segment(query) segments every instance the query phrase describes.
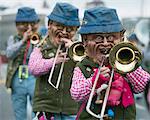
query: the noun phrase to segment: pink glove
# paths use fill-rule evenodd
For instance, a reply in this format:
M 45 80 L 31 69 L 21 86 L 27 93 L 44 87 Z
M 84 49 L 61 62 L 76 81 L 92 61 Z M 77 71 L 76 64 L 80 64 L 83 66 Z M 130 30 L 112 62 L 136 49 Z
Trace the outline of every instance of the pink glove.
M 115 106 L 115 105 L 119 105 L 121 101 L 120 100 L 122 94 L 123 88 L 123 84 L 124 78 L 117 73 L 115 73 L 114 76 L 114 82 L 113 80 L 110 92 L 108 99 L 108 105 Z
M 104 76 L 100 74 L 99 77 L 96 87 L 97 90 L 100 86 L 110 80 L 108 79 L 110 78 L 105 78 Z M 97 71 L 95 71 L 93 76 L 92 79 L 92 85 L 93 85 L 96 78 L 97 72 L 98 74 L 98 69 L 95 70 Z

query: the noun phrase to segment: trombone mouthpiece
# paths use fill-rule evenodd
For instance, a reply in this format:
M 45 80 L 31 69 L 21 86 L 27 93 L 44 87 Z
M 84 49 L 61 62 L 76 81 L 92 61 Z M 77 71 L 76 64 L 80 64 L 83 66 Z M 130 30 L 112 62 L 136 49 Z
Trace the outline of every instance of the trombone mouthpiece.
M 128 40 L 126 36 L 124 36 L 124 42 L 128 42 Z
M 105 54 L 107 55 L 104 57 L 108 58 L 109 56 L 109 54 Z

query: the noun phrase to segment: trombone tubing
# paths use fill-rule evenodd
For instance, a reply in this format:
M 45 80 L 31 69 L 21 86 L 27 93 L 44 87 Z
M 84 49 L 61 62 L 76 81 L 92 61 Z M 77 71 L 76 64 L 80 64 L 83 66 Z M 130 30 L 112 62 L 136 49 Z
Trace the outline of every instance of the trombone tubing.
M 56 55 L 54 59 L 54 60 L 51 70 L 48 80 L 49 84 L 50 84 L 54 87 L 52 83 L 51 84 L 51 80 L 54 70 L 57 58 L 61 47 L 61 45 L 59 45 L 57 50 Z
M 60 82 L 63 70 L 65 61 L 62 62 L 60 70 L 57 81 L 56 86 L 51 82 L 52 76 L 54 72 L 55 64 L 56 66 L 56 61 L 58 57 L 61 47 L 61 45 L 59 45 L 57 50 L 56 55 L 54 59 L 53 65 L 50 73 L 48 81 L 50 85 L 52 85 L 55 89 L 59 90 L 58 89 Z M 67 47 L 65 53 L 67 53 L 68 52 L 68 48 Z M 67 55 L 65 55 L 64 58 L 65 59 Z
M 92 102 L 92 98 L 93 98 L 96 86 L 96 84 L 97 84 L 100 73 L 101 73 L 100 70 L 104 62 L 106 55 L 105 57 L 101 57 L 103 58 L 101 64 L 98 68 L 98 72 L 95 79 L 91 92 L 86 106 L 86 111 L 93 116 L 97 118 L 100 118 L 100 116 L 95 114 L 95 113 L 90 110 L 91 102 Z
M 114 69 L 112 68 L 111 76 L 109 81 L 108 86 L 106 90 L 106 91 L 103 104 L 102 107 L 101 114 L 100 117 L 101 115 L 101 120 L 103 120 L 104 114 L 106 107 L 107 102 L 110 91 L 111 85 L 113 78 L 114 73 Z

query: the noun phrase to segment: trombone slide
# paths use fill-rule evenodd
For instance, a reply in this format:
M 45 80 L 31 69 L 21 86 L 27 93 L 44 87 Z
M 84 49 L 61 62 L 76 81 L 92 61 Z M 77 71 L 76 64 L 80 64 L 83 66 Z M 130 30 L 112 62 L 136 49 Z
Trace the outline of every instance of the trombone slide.
M 92 89 L 87 103 L 86 110 L 88 113 L 97 118 L 101 120 L 103 120 L 103 118 L 108 116 L 109 118 L 109 114 L 104 115 L 104 113 L 105 111 L 108 98 L 111 86 L 111 85 L 113 78 L 114 73 L 114 69 L 112 69 L 111 76 L 109 81 L 108 86 L 102 86 L 101 90 L 99 91 L 101 91 L 106 88 L 107 88 L 106 91 L 104 99 L 102 106 L 101 113 L 100 114 L 96 114 L 90 110 L 90 108 L 93 96 L 95 91 L 96 85 L 97 84 L 100 73 L 101 66 L 99 66 L 97 75 L 96 76 Z M 110 117 L 112 117 L 112 113 L 111 111 Z
M 108 89 L 107 87 L 106 91 L 103 103 L 101 112 L 100 116 L 100 120 L 103 120 L 105 110 L 108 98 L 111 87 L 111 85 L 113 78 L 114 73 L 114 69 L 112 69 L 111 75 L 108 85 Z
M 86 110 L 88 113 L 97 118 L 100 118 L 100 115 L 99 114 L 97 115 L 93 112 L 90 110 L 91 102 L 95 91 L 96 85 L 97 84 L 100 73 L 101 66 L 99 66 L 97 75 L 96 76 L 92 89 L 87 103 Z
M 54 71 L 56 63 L 56 61 L 58 57 L 61 47 L 61 45 L 59 45 L 57 50 L 56 55 L 54 59 L 54 60 L 51 70 L 48 81 L 51 86 L 58 90 L 58 89 L 60 82 L 63 70 L 65 61 L 62 62 L 60 70 L 56 84 L 56 87 L 52 82 L 52 78 Z M 68 52 L 68 47 L 65 52 L 66 54 Z M 65 60 L 66 56 L 65 54 L 64 58 Z
M 56 55 L 54 59 L 54 60 L 51 70 L 48 81 L 50 85 L 51 85 L 56 89 L 58 89 L 58 84 L 57 83 L 60 81 L 57 81 L 56 85 L 56 86 L 51 82 L 53 81 L 51 81 L 54 70 L 57 58 L 61 47 L 61 45 L 59 45 L 57 50 Z

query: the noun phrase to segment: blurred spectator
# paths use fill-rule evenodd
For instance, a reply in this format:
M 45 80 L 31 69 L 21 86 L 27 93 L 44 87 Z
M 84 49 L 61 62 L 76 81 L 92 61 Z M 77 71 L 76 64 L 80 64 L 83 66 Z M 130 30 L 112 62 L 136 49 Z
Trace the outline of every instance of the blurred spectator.
M 140 48 L 139 46 L 144 47 L 144 44 L 138 39 L 136 34 L 134 33 L 132 33 L 128 38 L 129 41 L 135 44 Z
M 128 38 L 128 40 L 136 45 L 137 45 L 137 47 L 141 50 L 142 50 L 144 56 L 142 64 L 142 66 L 146 71 L 150 73 L 150 58 L 149 60 L 150 56 L 150 45 L 147 46 L 147 47 L 141 42 L 142 41 L 138 39 L 136 34 L 134 33 L 132 33 Z
M 143 69 L 150 73 L 150 58 L 149 60 L 150 56 L 150 46 L 149 44 L 146 48 L 145 46 L 137 37 L 135 33 L 132 33 L 128 38 L 128 40 L 134 44 L 136 44 L 139 49 L 141 49 L 143 53 L 144 57 L 142 63 L 142 65 Z M 143 95 L 144 95 L 144 96 L 146 103 L 147 108 L 150 113 L 150 82 L 149 82 L 146 87 L 144 92 L 138 94 L 134 94 L 135 99 L 137 100 L 142 99 Z
M 143 64 L 143 68 L 150 73 L 150 40 L 147 46 L 144 50 L 143 52 L 144 54 Z

